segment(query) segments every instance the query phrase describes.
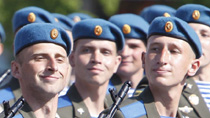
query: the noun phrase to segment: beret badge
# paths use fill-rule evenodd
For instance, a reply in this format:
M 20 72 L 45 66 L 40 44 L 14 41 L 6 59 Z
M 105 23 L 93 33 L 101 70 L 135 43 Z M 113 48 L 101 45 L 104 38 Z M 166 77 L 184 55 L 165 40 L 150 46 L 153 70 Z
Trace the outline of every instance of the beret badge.
M 166 21 L 165 28 L 166 33 L 167 32 L 171 32 L 173 28 L 173 26 L 172 22 L 168 21 L 167 23 Z
M 81 18 L 79 16 L 75 16 L 73 19 L 73 20 L 75 23 L 81 21 Z
M 126 23 L 123 27 L 123 33 L 125 34 L 129 34 L 131 31 L 131 27 L 127 24 Z
M 50 33 L 50 35 L 52 39 L 56 39 L 58 36 L 58 30 L 56 29 L 52 29 Z
M 165 17 L 170 17 L 170 14 L 166 12 L 162 15 Z
M 102 32 L 103 31 L 101 26 L 97 25 L 97 27 L 96 25 L 94 31 L 95 35 L 100 36 Z
M 193 11 L 192 16 L 194 20 L 198 20 L 200 17 L 200 12 L 198 10 L 194 10 L 194 13 Z
M 31 22 L 31 23 L 35 21 L 36 19 L 36 15 L 32 12 L 30 13 L 29 13 L 28 17 L 27 17 L 29 22 Z

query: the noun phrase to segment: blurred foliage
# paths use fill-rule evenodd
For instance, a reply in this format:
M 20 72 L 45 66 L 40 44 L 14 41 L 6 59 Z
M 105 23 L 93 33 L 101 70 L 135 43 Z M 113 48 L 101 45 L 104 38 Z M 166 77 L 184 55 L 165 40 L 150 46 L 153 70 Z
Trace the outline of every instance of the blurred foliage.
M 12 19 L 15 12 L 20 9 L 29 6 L 35 6 L 40 7 L 52 13 L 60 13 L 66 15 L 75 12 L 81 12 L 86 13 L 94 17 L 99 16 L 96 14 L 92 13 L 86 9 L 82 9 L 82 6 L 84 6 L 87 4 L 83 4 L 83 0 L 0 0 L 0 21 L 4 27 L 6 34 L 6 41 L 4 44 L 7 49 L 12 53 L 12 45 L 14 37 L 14 35 L 12 31 Z M 97 1 L 102 5 L 99 6 L 103 6 L 99 8 L 103 9 L 100 11 L 104 12 L 105 15 L 109 16 L 117 12 L 120 0 L 99 0 L 101 1 Z M 88 0 L 90 1 L 92 0 Z
M 6 34 L 6 38 L 5 47 L 10 50 L 11 53 L 12 51 L 12 45 L 14 37 L 14 35 L 12 31 L 12 18 L 15 12 L 16 11 L 22 8 L 29 6 L 37 6 L 49 11 L 49 12 L 56 13 L 68 14 L 72 12 L 78 11 L 80 10 L 81 2 L 80 0 L 1 0 L 0 3 L 0 21 L 4 27 Z
M 130 10 L 133 9 L 133 5 L 129 5 L 121 7 L 120 6 L 122 2 L 128 2 L 132 4 L 138 2 L 140 6 L 145 6 L 149 2 L 155 4 L 167 4 L 175 8 L 177 8 L 182 5 L 184 4 L 191 3 L 201 4 L 210 7 L 210 2 L 207 0 L 0 0 L 0 21 L 4 27 L 6 34 L 7 38 L 5 43 L 4 43 L 6 48 L 11 52 L 9 55 L 12 55 L 12 42 L 13 44 L 14 35 L 12 31 L 12 18 L 15 11 L 28 6 L 37 6 L 42 8 L 50 12 L 55 13 L 60 13 L 65 15 L 69 14 L 73 12 L 81 12 L 86 13 L 94 17 L 98 16 L 101 18 L 107 18 L 114 14 L 119 13 L 119 8 L 122 9 L 126 9 L 125 7 L 129 8 Z M 124 10 L 124 11 L 129 12 L 131 11 L 128 11 Z
M 120 0 L 99 0 L 100 3 L 102 7 L 103 12 L 108 16 L 110 16 L 114 14 L 118 11 Z

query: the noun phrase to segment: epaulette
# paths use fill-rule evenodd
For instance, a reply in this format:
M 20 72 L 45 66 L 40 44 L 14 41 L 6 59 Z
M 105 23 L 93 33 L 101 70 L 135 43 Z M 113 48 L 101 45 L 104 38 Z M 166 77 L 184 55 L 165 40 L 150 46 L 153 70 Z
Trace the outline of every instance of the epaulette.
M 2 101 L 10 101 L 10 100 L 15 98 L 15 97 L 13 93 L 11 88 L 9 87 L 7 88 L 1 89 L 0 92 L 1 97 L 0 98 L 0 104 L 4 102 Z
M 144 115 L 146 115 L 146 111 L 144 106 L 143 101 L 136 101 L 136 102 L 129 104 L 120 108 L 121 111 L 125 118 L 133 118 L 136 117 L 134 118 L 140 117 Z
M 64 108 L 62 107 L 72 106 L 72 102 L 71 101 L 67 95 L 65 95 L 58 98 L 58 108 Z

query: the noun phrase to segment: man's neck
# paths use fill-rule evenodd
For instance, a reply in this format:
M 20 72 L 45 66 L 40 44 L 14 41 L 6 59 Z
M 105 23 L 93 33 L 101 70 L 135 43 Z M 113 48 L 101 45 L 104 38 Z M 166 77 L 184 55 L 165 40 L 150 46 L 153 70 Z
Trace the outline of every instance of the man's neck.
M 58 94 L 53 97 L 52 98 L 48 98 L 47 95 L 45 95 L 45 98 L 47 98 L 49 99 L 42 99 L 43 97 L 40 97 L 38 99 L 36 94 L 35 96 L 29 95 L 26 94 L 25 96 L 23 93 L 23 97 L 24 97 L 26 101 L 29 105 L 33 111 L 33 112 L 37 118 L 55 118 L 57 110 L 58 98 Z
M 97 116 L 105 109 L 104 107 L 104 103 L 107 89 L 108 85 L 108 80 L 105 84 L 97 86 L 98 85 L 93 85 L 93 86 L 89 84 L 82 82 L 85 84 L 80 83 L 76 81 L 75 84 L 76 87 L 79 93 L 87 107 L 91 115 L 97 115 Z
M 142 79 L 143 79 L 144 73 L 143 74 L 144 70 L 142 69 L 132 74 L 116 74 L 119 76 L 123 83 L 126 81 L 131 81 L 132 85 L 131 84 L 131 88 L 134 88 L 134 90 Z
M 181 86 L 177 87 L 167 88 L 165 87 L 161 89 L 156 87 L 157 88 L 153 87 L 155 88 L 150 87 L 152 93 L 154 98 L 155 104 L 156 107 L 158 112 L 160 115 L 161 116 L 165 116 L 176 117 L 178 106 L 181 94 L 183 87 Z
M 195 76 L 193 76 L 193 79 L 199 81 L 205 81 L 210 82 L 210 75 L 209 71 L 210 67 L 210 64 L 206 65 L 208 66 L 200 67 L 199 69 Z

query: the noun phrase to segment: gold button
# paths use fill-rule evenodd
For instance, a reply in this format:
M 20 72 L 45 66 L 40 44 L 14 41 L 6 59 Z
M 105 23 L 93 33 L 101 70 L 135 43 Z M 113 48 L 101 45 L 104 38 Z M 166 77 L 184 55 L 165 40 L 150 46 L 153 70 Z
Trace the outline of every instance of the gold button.
M 170 14 L 166 12 L 162 15 L 165 17 L 170 17 Z
M 29 13 L 28 17 L 28 21 L 32 23 L 33 22 L 36 20 L 36 15 L 32 12 L 30 13 Z
M 123 27 L 123 33 L 125 34 L 129 34 L 131 31 L 131 27 L 127 24 L 126 23 Z
M 97 25 L 94 30 L 95 35 L 100 36 L 102 32 L 103 31 L 101 26 Z
M 52 29 L 51 31 L 51 35 L 50 33 L 52 39 L 56 39 L 58 36 L 58 30 L 56 29 Z
M 74 22 L 76 23 L 82 20 L 81 19 L 79 16 L 75 16 L 73 19 Z
M 200 17 L 200 12 L 198 10 L 194 10 L 193 14 L 192 15 L 192 16 L 194 20 L 198 20 Z
M 165 28 L 166 33 L 167 32 L 171 32 L 173 28 L 173 26 L 172 22 L 168 21 L 167 23 L 166 21 Z

